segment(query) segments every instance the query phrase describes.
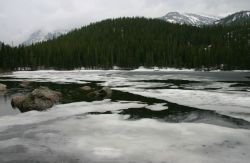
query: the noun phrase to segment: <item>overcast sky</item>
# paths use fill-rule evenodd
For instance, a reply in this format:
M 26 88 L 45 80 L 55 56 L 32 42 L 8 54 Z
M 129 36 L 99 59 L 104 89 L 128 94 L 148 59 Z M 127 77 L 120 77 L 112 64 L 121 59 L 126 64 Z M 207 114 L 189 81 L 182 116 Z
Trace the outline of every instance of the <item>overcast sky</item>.
M 10 44 L 13 40 L 14 45 L 15 44 L 19 43 L 26 39 L 33 32 L 40 29 L 48 31 L 53 31 L 57 29 L 69 29 L 88 24 L 102 19 L 125 16 L 134 16 L 157 17 L 163 16 L 168 12 L 174 11 L 198 13 L 221 16 L 224 16 L 230 13 L 242 10 L 250 10 L 250 0 L 0 0 L 0 40 Z

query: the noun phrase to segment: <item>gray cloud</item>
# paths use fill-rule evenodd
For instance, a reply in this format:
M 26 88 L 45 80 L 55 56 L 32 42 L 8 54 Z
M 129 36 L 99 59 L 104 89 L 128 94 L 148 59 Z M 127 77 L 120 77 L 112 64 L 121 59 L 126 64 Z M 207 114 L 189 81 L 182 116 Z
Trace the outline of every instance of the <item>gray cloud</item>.
M 250 7 L 250 0 L 173 0 L 0 0 L 0 40 L 10 44 L 13 40 L 13 44 L 18 44 L 28 37 L 29 34 L 34 31 L 40 29 L 51 31 L 58 29 L 67 29 L 81 26 L 93 22 L 108 18 L 127 16 L 134 16 L 157 17 L 162 16 L 168 12 L 172 11 L 189 12 L 223 16 L 241 10 L 248 10 Z

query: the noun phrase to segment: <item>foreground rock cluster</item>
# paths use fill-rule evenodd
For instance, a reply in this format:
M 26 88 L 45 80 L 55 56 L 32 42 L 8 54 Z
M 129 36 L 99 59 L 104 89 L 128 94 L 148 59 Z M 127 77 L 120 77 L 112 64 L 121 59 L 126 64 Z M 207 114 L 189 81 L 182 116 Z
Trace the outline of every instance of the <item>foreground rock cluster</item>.
M 60 102 L 62 95 L 60 92 L 52 90 L 47 87 L 42 87 L 42 86 L 25 95 L 17 95 L 12 97 L 11 104 L 13 108 L 17 108 L 22 112 L 26 112 L 34 110 L 39 111 L 44 111 L 52 107 L 56 104 Z M 80 88 L 81 89 L 84 96 L 86 96 L 88 100 L 92 101 L 97 100 L 101 100 L 106 98 L 110 98 L 112 95 L 112 90 L 108 87 L 104 87 L 101 89 L 97 90 L 89 86 L 84 86 Z M 22 82 L 20 86 L 24 88 L 29 87 L 30 83 L 31 82 Z
M 39 87 L 32 92 L 26 95 L 18 95 L 13 97 L 11 102 L 12 106 L 12 107 L 17 108 L 22 112 L 25 112 L 33 110 L 42 111 L 43 111 L 50 108 L 55 104 L 59 102 L 61 97 L 61 93 L 56 91 L 50 90 L 49 88 L 45 87 Z

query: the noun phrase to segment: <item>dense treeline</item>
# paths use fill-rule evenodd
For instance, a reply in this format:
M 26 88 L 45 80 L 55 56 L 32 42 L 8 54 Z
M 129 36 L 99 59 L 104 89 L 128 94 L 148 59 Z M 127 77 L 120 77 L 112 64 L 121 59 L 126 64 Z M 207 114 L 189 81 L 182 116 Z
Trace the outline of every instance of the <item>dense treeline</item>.
M 208 26 L 200 28 L 184 25 L 171 24 L 160 20 L 140 18 L 121 18 L 117 19 L 111 19 L 89 25 L 80 29 L 75 30 L 66 35 L 60 37 L 56 39 L 45 42 L 38 43 L 27 47 L 21 46 L 12 48 L 5 45 L 0 45 L 0 67 L 3 69 L 10 69 L 25 68 L 29 67 L 33 69 L 44 68 L 69 69 L 82 67 L 91 68 L 103 68 L 107 69 L 116 66 L 124 68 L 136 68 L 140 66 L 150 67 L 154 66 L 163 67 L 183 67 L 190 68 L 213 67 L 219 67 L 223 64 L 225 69 L 250 69 L 250 24 L 246 24 L 238 26 Z

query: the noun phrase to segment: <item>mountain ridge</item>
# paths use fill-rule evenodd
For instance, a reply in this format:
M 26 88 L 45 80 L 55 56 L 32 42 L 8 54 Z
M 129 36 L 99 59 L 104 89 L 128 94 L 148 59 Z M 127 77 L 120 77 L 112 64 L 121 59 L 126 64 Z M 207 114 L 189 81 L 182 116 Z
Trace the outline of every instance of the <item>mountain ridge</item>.
M 214 24 L 219 25 L 225 25 L 240 24 L 248 22 L 250 22 L 250 11 L 239 11 L 241 12 L 237 12 L 229 15 L 219 20 L 214 22 Z
M 40 42 L 51 40 L 57 38 L 62 35 L 66 34 L 70 31 L 66 30 L 55 30 L 51 32 L 47 32 L 44 30 L 40 29 L 32 33 L 31 34 L 28 39 L 22 42 L 21 44 L 26 46 L 34 44 Z
M 215 16 L 210 16 L 202 15 L 191 13 L 172 12 L 169 12 L 165 16 L 158 18 L 160 19 L 169 22 L 169 23 L 182 24 L 190 25 L 195 26 L 200 26 L 209 25 L 216 21 L 220 19 Z
M 250 11 L 240 11 L 229 15 L 222 18 L 216 16 L 212 16 L 201 14 L 190 13 L 174 12 L 170 12 L 168 13 L 164 16 L 158 18 L 158 19 L 163 20 L 170 23 L 179 24 L 184 25 L 184 24 L 198 27 L 210 25 L 226 25 L 243 24 L 249 22 L 250 22 Z
M 200 27 L 204 26 L 213 25 L 230 25 L 231 23 L 236 24 L 234 23 L 242 21 L 240 20 L 236 20 L 237 18 L 240 19 L 244 18 L 244 14 L 248 16 L 248 20 L 250 20 L 250 11 L 241 11 L 232 14 L 228 16 L 222 18 L 218 16 L 209 15 L 203 14 L 188 13 L 176 12 L 170 12 L 163 16 L 156 19 L 159 19 L 170 23 L 179 24 L 183 25 L 183 24 Z M 62 35 L 66 34 L 71 30 L 58 30 L 47 32 L 44 30 L 40 29 L 32 33 L 27 40 L 24 41 L 20 44 L 26 46 L 34 44 L 40 42 L 51 40 L 56 38 Z

